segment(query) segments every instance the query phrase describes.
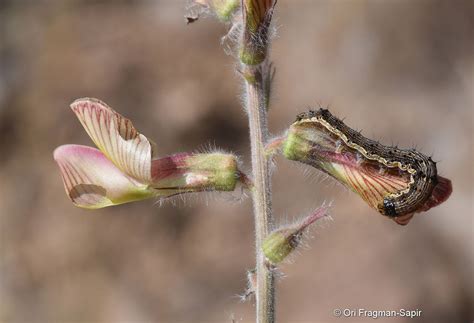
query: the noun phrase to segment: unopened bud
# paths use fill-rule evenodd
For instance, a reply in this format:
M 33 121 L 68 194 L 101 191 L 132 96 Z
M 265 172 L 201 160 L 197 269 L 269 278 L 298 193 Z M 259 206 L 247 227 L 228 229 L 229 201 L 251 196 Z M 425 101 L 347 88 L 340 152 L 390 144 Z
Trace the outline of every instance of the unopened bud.
M 263 241 L 262 249 L 268 262 L 273 265 L 278 265 L 299 246 L 303 236 L 304 231 L 306 228 L 317 220 L 325 216 L 327 211 L 327 207 L 321 207 L 314 213 L 304 219 L 301 222 L 276 230 L 269 234 L 267 238 Z
M 269 29 L 274 7 L 277 1 L 273 0 L 244 0 L 242 9 L 243 15 L 243 44 L 240 50 L 240 58 L 241 62 L 247 65 L 258 65 L 266 59 L 267 50 Z

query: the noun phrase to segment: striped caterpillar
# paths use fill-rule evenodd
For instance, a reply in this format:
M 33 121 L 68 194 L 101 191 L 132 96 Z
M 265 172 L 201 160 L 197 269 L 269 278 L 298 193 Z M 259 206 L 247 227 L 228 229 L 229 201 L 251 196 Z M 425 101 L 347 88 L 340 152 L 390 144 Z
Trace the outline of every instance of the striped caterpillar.
M 306 163 L 324 171 L 344 183 L 350 182 L 349 187 L 361 195 L 365 200 L 382 214 L 395 219 L 403 216 L 409 220 L 414 213 L 424 211 L 445 201 L 449 196 L 452 190 L 450 181 L 437 175 L 436 163 L 429 157 L 413 149 L 402 149 L 395 147 L 385 146 L 373 140 L 366 138 L 346 125 L 326 109 L 320 109 L 316 111 L 311 111 L 299 114 L 295 122 L 290 128 L 287 143 L 284 153 L 287 158 Z M 374 172 L 366 167 L 371 167 L 390 171 L 393 179 L 400 180 L 397 186 L 393 186 L 391 190 L 380 189 L 388 186 L 389 181 L 383 182 L 383 176 L 373 176 Z M 330 168 L 325 160 L 331 160 L 331 167 L 337 164 L 341 160 L 341 164 L 351 158 L 358 161 L 352 165 L 366 164 L 362 167 L 351 166 L 352 169 L 342 171 Z M 368 196 L 363 192 L 373 190 L 373 195 Z M 300 152 L 311 151 L 305 155 Z M 401 218 L 397 222 L 402 225 L 407 223 L 400 223 Z M 367 190 L 362 184 L 367 184 Z M 342 155 L 341 151 L 347 152 Z

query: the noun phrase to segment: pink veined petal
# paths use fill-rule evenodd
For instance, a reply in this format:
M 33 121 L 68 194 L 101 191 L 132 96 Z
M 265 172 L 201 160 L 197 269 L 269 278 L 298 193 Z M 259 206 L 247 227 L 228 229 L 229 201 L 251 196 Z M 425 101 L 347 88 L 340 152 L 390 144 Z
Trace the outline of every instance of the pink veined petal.
M 345 185 L 359 195 L 373 208 L 377 210 L 378 205 L 383 201 L 384 197 L 391 193 L 395 193 L 408 187 L 408 179 L 404 177 L 387 174 L 382 175 L 368 169 L 351 167 L 351 166 L 343 164 L 333 164 L 332 166 L 339 177 Z
M 130 177 L 126 175 L 111 162 L 102 152 L 97 149 L 90 147 L 78 145 L 64 145 L 57 148 L 54 152 L 54 158 L 60 168 L 63 181 L 66 192 L 74 204 L 79 207 L 94 209 L 143 199 L 155 196 L 155 192 L 146 185 L 139 183 Z
M 135 129 L 131 121 L 125 118 L 106 105 L 105 103 L 97 99 L 89 98 L 75 100 L 70 106 L 91 138 L 96 145 L 105 155 L 109 159 L 121 170 L 139 181 L 145 183 L 151 183 L 151 161 L 154 156 L 155 144 Z

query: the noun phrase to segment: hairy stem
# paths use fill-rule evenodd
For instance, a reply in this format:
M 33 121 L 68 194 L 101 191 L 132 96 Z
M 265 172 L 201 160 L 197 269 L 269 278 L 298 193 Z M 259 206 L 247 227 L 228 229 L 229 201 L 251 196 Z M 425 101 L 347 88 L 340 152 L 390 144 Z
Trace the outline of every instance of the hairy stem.
M 256 297 L 256 308 L 257 322 L 262 323 L 274 322 L 275 313 L 274 302 L 275 297 L 274 276 L 272 271 L 266 264 L 265 257 L 262 250 L 262 244 L 265 238 L 268 234 L 273 221 L 272 215 L 271 198 L 271 187 L 269 169 L 269 160 L 265 153 L 265 145 L 268 136 L 267 125 L 267 109 L 268 99 L 264 83 L 269 70 L 264 63 L 256 67 L 252 66 L 243 66 L 244 70 L 246 106 L 248 112 L 250 133 L 252 164 L 252 168 L 254 183 L 254 187 L 252 191 L 255 222 L 256 244 L 256 276 L 257 284 L 255 293 Z
M 274 74 L 271 66 L 268 62 L 268 50 L 270 46 L 270 38 L 268 34 L 276 0 L 241 0 L 243 30 L 239 45 L 239 55 L 243 77 L 245 81 L 245 106 L 249 119 L 251 149 L 254 186 L 252 192 L 255 223 L 256 245 L 256 318 L 258 323 L 273 323 L 275 319 L 275 298 L 274 275 L 272 269 L 268 266 L 262 249 L 263 243 L 269 232 L 273 223 L 271 203 L 271 187 L 269 169 L 270 164 L 265 147 L 268 138 L 267 121 L 267 115 L 271 82 Z

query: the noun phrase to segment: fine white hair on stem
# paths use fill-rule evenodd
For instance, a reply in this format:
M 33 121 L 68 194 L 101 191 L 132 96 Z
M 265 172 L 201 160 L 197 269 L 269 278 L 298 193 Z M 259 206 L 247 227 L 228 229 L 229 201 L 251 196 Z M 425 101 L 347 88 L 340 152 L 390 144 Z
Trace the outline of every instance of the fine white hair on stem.
M 246 90 L 246 83 L 243 79 L 240 84 L 241 89 L 240 94 L 238 97 L 238 98 L 241 102 L 241 106 L 242 106 L 244 111 L 247 115 L 248 118 L 249 113 L 247 104 L 248 100 L 248 94 Z M 236 69 L 237 73 L 238 73 L 242 75 L 242 73 L 239 69 L 239 67 Z

